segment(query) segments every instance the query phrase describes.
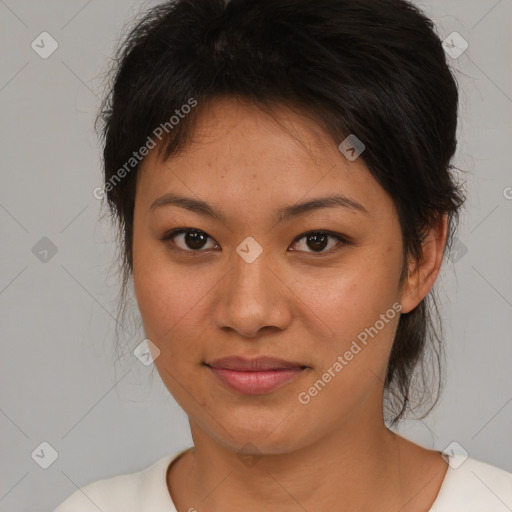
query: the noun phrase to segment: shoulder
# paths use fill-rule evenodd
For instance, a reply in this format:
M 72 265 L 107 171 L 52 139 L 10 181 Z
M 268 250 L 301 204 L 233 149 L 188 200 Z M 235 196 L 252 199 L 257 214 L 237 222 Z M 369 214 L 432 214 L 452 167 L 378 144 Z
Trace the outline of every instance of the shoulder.
M 146 468 L 137 472 L 124 474 L 95 481 L 79 488 L 57 507 L 53 512 L 99 512 L 116 512 L 120 511 L 127 512 L 140 512 L 141 508 L 150 504 L 156 506 L 164 504 L 168 507 L 164 510 L 171 510 L 172 501 L 168 492 L 166 481 L 166 473 L 170 463 L 184 452 L 180 452 L 175 454 L 162 457 Z
M 62 503 L 56 508 L 54 512 L 90 512 L 100 510 L 107 512 L 113 511 L 113 507 L 121 507 L 129 512 L 140 495 L 140 479 L 137 473 L 125 474 L 96 481 L 81 487 L 74 492 Z
M 470 457 L 466 459 L 460 456 L 450 457 L 450 464 L 437 498 L 429 512 L 499 512 L 512 510 L 512 474 L 500 468 Z

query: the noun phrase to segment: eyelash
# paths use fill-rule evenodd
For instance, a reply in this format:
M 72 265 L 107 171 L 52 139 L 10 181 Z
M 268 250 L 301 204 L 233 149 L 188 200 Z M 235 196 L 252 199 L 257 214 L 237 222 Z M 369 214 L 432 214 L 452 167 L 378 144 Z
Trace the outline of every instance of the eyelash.
M 304 252 L 308 254 L 314 254 L 318 256 L 328 255 L 338 250 L 343 246 L 351 243 L 348 237 L 342 235 L 334 232 L 323 230 L 312 230 L 304 233 L 295 238 L 291 245 L 298 243 L 302 239 L 308 237 L 306 236 L 311 234 L 320 235 L 325 235 L 338 241 L 338 245 L 326 251 L 321 251 L 317 252 L 313 251 L 295 251 L 298 252 Z M 213 249 L 200 249 L 196 250 L 192 249 L 183 249 L 179 247 L 176 247 L 172 240 L 175 237 L 180 234 L 192 232 L 205 235 L 208 239 L 215 240 L 202 230 L 191 228 L 177 228 L 165 234 L 161 239 L 164 242 L 172 242 L 172 249 L 186 254 L 192 256 L 196 256 L 211 250 Z

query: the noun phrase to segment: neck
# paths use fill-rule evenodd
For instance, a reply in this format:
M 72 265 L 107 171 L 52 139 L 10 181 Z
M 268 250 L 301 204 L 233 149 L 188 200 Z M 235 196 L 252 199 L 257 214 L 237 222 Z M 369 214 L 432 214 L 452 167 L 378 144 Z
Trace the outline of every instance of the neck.
M 372 421 L 370 417 L 349 422 L 317 441 L 284 453 L 260 454 L 242 461 L 236 451 L 219 443 L 192 422 L 191 427 L 195 447 L 183 472 L 183 480 L 178 484 L 182 490 L 178 509 L 204 511 L 273 510 L 296 512 L 299 506 L 306 510 L 375 510 L 377 502 L 380 511 L 397 510 L 404 512 L 426 509 L 413 501 L 419 482 L 413 479 L 412 473 L 419 470 L 419 451 L 428 452 L 390 432 L 382 421 Z M 434 500 L 444 476 L 438 464 L 434 474 L 429 470 L 429 482 L 433 474 L 438 476 L 428 496 L 423 494 L 422 506 L 431 504 Z M 414 449 L 416 459 L 412 462 Z M 426 468 L 424 455 L 423 463 Z

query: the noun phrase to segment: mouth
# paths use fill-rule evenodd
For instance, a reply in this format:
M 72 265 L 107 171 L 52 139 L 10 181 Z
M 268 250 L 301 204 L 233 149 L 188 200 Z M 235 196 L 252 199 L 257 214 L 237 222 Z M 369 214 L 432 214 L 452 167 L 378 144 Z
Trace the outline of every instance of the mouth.
M 204 363 L 217 379 L 231 390 L 244 394 L 252 395 L 269 393 L 293 381 L 311 367 L 298 363 L 275 358 L 265 357 L 261 357 L 253 359 L 248 359 L 237 356 L 232 356 L 216 360 L 210 363 Z

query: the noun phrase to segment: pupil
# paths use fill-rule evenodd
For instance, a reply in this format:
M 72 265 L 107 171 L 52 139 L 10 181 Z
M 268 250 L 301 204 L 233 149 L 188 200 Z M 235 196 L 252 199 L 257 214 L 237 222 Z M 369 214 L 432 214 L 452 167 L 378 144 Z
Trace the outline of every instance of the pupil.
M 313 245 L 314 246 L 309 245 L 310 248 L 315 251 L 319 251 L 325 248 L 327 244 L 327 235 L 323 234 L 314 234 L 312 235 L 308 235 L 307 240 L 308 244 L 312 243 Z
M 201 249 L 205 242 L 205 235 L 196 231 L 190 231 L 192 232 L 187 232 L 185 237 L 185 241 L 188 246 L 193 249 Z

